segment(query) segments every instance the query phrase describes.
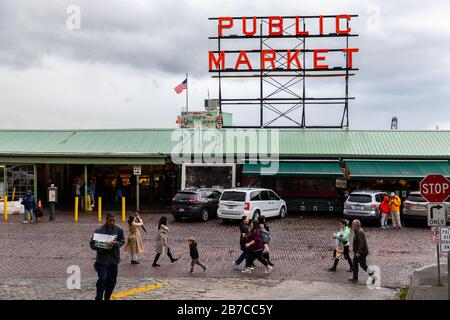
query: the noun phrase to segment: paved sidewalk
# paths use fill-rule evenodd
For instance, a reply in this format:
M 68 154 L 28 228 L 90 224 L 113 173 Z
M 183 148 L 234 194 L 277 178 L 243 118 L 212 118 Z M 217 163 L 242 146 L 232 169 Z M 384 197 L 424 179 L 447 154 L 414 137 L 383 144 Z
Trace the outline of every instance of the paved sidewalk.
M 411 285 L 409 289 L 408 294 L 406 298 L 408 300 L 448 300 L 448 293 L 447 286 L 448 282 L 447 265 L 445 264 L 441 264 L 441 286 L 438 285 L 438 280 L 437 265 L 430 266 L 422 268 L 413 273 L 411 277 Z
M 386 288 L 374 289 L 368 289 L 364 282 L 357 284 L 316 281 L 277 280 L 267 279 L 244 279 L 238 280 L 234 278 L 209 278 L 179 277 L 177 278 L 144 278 L 140 279 L 120 278 L 114 294 L 122 293 L 129 294 L 118 299 L 157 300 L 168 300 L 172 299 L 181 300 L 198 300 L 202 299 L 221 300 L 283 300 L 287 299 L 300 300 L 391 300 L 397 297 L 395 290 Z M 67 300 L 92 300 L 95 295 L 95 286 L 96 278 L 83 279 L 81 283 L 81 290 L 67 290 L 66 279 L 56 278 L 44 278 L 36 279 L 24 278 L 0 279 L 0 299 Z M 141 293 L 133 293 L 139 288 L 143 288 Z

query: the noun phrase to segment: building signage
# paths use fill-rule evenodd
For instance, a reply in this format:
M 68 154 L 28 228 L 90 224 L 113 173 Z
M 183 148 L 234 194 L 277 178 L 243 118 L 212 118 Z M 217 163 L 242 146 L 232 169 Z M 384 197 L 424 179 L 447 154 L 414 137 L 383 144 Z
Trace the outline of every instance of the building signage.
M 346 68 L 353 69 L 353 54 L 358 52 L 359 48 L 332 48 L 285 48 L 281 47 L 277 49 L 249 50 L 238 50 L 231 52 L 225 50 L 209 51 L 209 70 L 214 71 L 230 69 L 251 71 L 256 69 L 265 70 L 318 70 L 340 68 Z M 298 16 L 240 17 L 223 17 L 211 18 L 217 22 L 217 37 L 231 37 L 252 39 L 264 37 L 279 38 L 314 38 L 345 37 L 351 35 L 351 21 L 354 16 L 346 14 L 341 15 L 308 17 L 308 27 L 306 26 L 304 17 Z M 328 54 L 333 53 L 346 53 L 346 58 L 342 65 L 333 65 L 328 62 Z M 286 63 L 281 66 L 276 64 L 281 58 L 286 59 Z M 323 21 L 333 19 L 332 27 Z M 303 55 L 308 55 L 307 60 L 303 60 Z M 264 18 L 264 23 L 260 22 Z

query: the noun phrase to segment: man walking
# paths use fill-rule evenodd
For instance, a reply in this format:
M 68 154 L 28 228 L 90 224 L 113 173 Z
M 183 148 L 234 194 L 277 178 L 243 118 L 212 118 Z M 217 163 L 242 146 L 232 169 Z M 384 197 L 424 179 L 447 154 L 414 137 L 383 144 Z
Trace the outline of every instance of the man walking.
M 391 212 L 392 224 L 394 229 L 401 229 L 400 213 L 401 199 L 393 192 L 392 191 L 391 196 L 390 202 Z
M 26 194 L 22 201 L 22 205 L 24 205 L 24 219 L 22 223 L 28 223 L 28 212 L 30 215 L 30 222 L 33 223 L 34 221 L 34 215 L 36 206 L 36 202 L 34 197 L 32 194 L 31 190 L 27 190 Z
M 366 261 L 367 256 L 369 253 L 366 237 L 364 231 L 361 226 L 361 222 L 359 220 L 355 219 L 352 224 L 352 230 L 354 231 L 353 246 L 354 257 L 353 260 L 353 278 L 348 280 L 351 282 L 358 282 L 359 265 L 364 271 L 368 272 L 368 267 Z M 374 272 L 370 272 L 372 273 L 368 273 L 371 278 L 374 274 Z M 372 279 L 373 283 L 375 282 L 375 278 Z
M 94 237 L 91 238 L 90 244 L 90 248 L 97 251 L 96 261 L 94 267 L 98 275 L 98 280 L 96 284 L 97 292 L 95 300 L 110 300 L 113 291 L 117 282 L 118 266 L 120 262 L 120 248 L 124 243 L 124 236 L 122 228 L 116 225 L 115 224 L 115 218 L 112 213 L 108 213 L 106 217 L 106 223 L 95 230 L 95 233 L 102 235 L 113 236 L 114 239 L 107 246 L 98 244 L 94 239 Z

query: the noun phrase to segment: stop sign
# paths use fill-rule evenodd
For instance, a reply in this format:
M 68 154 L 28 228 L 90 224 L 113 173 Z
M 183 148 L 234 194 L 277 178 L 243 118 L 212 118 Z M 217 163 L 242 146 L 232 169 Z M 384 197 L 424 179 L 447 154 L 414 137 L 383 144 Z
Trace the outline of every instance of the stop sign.
M 427 175 L 420 183 L 420 193 L 427 201 L 432 202 L 444 202 L 450 195 L 450 181 L 445 177 L 441 175 Z

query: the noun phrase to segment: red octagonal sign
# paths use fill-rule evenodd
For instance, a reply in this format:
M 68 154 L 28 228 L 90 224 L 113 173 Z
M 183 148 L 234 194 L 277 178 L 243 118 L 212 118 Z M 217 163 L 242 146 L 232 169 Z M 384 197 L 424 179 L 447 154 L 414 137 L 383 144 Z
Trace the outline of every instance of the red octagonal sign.
M 450 195 L 450 181 L 445 177 L 441 175 L 427 175 L 420 183 L 420 193 L 427 201 L 432 202 L 444 202 Z

